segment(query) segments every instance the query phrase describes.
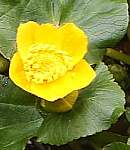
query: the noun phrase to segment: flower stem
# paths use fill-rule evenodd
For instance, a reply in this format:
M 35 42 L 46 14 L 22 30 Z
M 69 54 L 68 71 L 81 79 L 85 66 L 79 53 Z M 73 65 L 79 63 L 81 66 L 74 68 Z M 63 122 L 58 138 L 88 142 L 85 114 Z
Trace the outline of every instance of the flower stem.
M 125 54 L 115 50 L 111 48 L 107 48 L 106 56 L 108 56 L 117 60 L 122 61 L 127 64 L 130 65 L 130 56 L 129 56 Z

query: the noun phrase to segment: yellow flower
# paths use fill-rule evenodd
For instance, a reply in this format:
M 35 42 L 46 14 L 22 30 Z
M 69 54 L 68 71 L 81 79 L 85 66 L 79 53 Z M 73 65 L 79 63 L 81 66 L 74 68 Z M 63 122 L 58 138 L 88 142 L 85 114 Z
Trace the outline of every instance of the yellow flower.
M 72 23 L 67 23 L 61 27 L 57 27 L 52 24 L 46 23 L 48 24 L 43 24 L 39 25 L 38 23 L 31 21 L 21 24 L 18 28 L 17 37 L 16 42 L 17 40 L 17 51 L 12 58 L 9 71 L 9 75 L 11 79 L 16 85 L 20 87 L 26 91 L 31 93 L 46 100 L 50 101 L 54 101 L 60 98 L 64 97 L 73 91 L 80 89 L 85 87 L 91 83 L 95 76 L 95 72 L 87 62 L 83 58 L 86 52 L 87 52 L 88 40 L 83 31 L 78 28 L 77 26 Z

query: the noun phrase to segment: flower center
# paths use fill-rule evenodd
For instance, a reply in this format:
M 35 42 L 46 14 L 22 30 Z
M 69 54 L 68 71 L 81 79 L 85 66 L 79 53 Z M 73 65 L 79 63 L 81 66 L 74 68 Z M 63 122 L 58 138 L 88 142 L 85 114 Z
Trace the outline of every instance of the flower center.
M 27 57 L 24 63 L 24 69 L 27 79 L 29 82 L 33 82 L 39 84 L 46 82 L 48 82 L 47 83 L 55 80 L 63 76 L 66 72 L 67 71 L 72 69 L 73 68 L 72 57 L 66 52 L 61 50 L 55 49 L 57 48 L 53 45 L 45 44 L 34 44 L 29 48 L 29 52 Z

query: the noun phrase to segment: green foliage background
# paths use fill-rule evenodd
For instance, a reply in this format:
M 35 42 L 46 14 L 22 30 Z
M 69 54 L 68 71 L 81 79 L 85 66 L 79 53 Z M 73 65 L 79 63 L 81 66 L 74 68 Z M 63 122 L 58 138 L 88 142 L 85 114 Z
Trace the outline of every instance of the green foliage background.
M 116 122 L 118 118 L 124 111 L 125 97 L 124 93 L 120 88 L 117 83 L 114 82 L 112 76 L 105 65 L 99 62 L 106 48 L 114 45 L 123 37 L 126 32 L 128 23 L 128 6 L 126 0 L 59 0 L 0 0 L 0 51 L 6 58 L 10 59 L 16 50 L 16 35 L 18 24 L 32 20 L 41 23 L 48 23 L 59 24 L 61 25 L 67 22 L 73 22 L 78 26 L 85 31 L 89 38 L 90 43 L 89 46 L 89 52 L 86 57 L 86 58 L 91 64 L 98 63 L 96 70 L 97 75 L 93 83 L 81 91 L 78 99 L 72 110 L 66 113 L 48 113 L 38 107 L 37 106 L 38 98 L 22 90 L 14 85 L 9 78 L 1 74 L 0 76 L 0 149 L 5 150 L 22 150 L 25 146 L 27 141 L 32 137 L 37 136 L 39 142 L 48 143 L 54 145 L 61 145 L 81 137 L 85 137 L 110 128 L 111 124 Z M 104 150 L 113 150 L 113 146 L 117 147 L 116 143 L 113 144 L 104 148 Z

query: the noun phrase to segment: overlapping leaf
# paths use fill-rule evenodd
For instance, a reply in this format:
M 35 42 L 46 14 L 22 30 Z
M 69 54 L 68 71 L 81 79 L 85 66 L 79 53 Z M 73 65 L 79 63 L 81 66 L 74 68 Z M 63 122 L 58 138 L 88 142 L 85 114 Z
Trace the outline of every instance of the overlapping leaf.
M 37 135 L 40 142 L 59 145 L 64 144 L 80 137 L 84 137 L 109 128 L 111 124 L 115 122 L 119 116 L 124 112 L 124 94 L 116 83 L 113 82 L 112 76 L 104 65 L 100 65 L 97 69 L 97 76 L 93 83 L 82 91 L 72 111 L 66 113 L 56 114 L 43 112 L 44 117 L 44 121 L 36 110 L 34 101 L 35 97 L 23 91 L 17 87 L 7 78 L 3 76 L 0 76 L 0 134 L 1 138 L 0 143 L 0 149 L 5 150 L 14 150 L 12 149 L 22 150 L 29 138 Z M 33 20 L 42 23 L 50 22 L 56 24 L 62 24 L 66 22 L 74 22 L 88 34 L 90 41 L 90 49 L 98 49 L 112 46 L 114 44 L 119 40 L 120 40 L 125 33 L 128 21 L 128 17 L 127 4 L 125 0 L 96 0 L 98 1 L 90 0 L 20 0 L 0 0 L 0 50 L 7 58 L 11 58 L 15 50 L 16 44 L 15 38 L 18 25 L 22 22 L 26 22 L 29 20 Z M 101 56 L 99 52 L 99 57 L 96 55 L 90 56 L 92 63 Z
M 32 0 L 16 0 L 14 1 L 10 0 L 6 1 L 4 0 L 0 0 L 0 43 L 1 51 L 7 58 L 11 57 L 15 50 L 16 45 L 15 40 L 16 34 L 16 30 L 19 24 L 19 23 L 28 21 L 29 20 L 33 20 L 41 23 L 50 22 L 56 24 L 62 24 L 66 22 L 74 22 L 84 30 L 87 34 L 90 40 L 90 49 L 92 52 L 93 48 L 101 48 L 110 47 L 122 38 L 126 31 L 128 22 L 128 15 L 127 4 L 125 0 L 116 0 L 118 1 L 110 0 L 72 0 L 36 0 L 38 1 Z M 97 57 L 94 57 L 96 61 Z
M 96 78 L 90 86 L 86 88 L 81 92 L 77 101 L 72 111 L 65 113 L 58 114 L 56 113 L 48 113 L 44 119 L 42 126 L 40 128 L 38 133 L 39 141 L 46 143 L 57 145 L 64 144 L 75 139 L 79 139 L 77 138 L 83 137 L 94 134 L 97 132 L 108 129 L 110 127 L 111 123 L 115 122 L 119 116 L 123 113 L 125 100 L 124 99 L 124 94 L 117 84 L 113 82 L 112 76 L 108 71 L 106 66 L 102 65 L 100 65 L 97 69 L 97 74 Z
M 43 120 L 37 111 L 34 105 L 34 97 L 15 86 L 7 77 L 1 76 L 0 77 L 0 138 L 1 136 L 0 143 L 0 149 L 5 150 L 9 150 L 13 149 L 18 150 L 22 150 L 24 146 L 25 147 L 27 140 L 36 134 L 37 130 L 41 124 L 42 120 Z

